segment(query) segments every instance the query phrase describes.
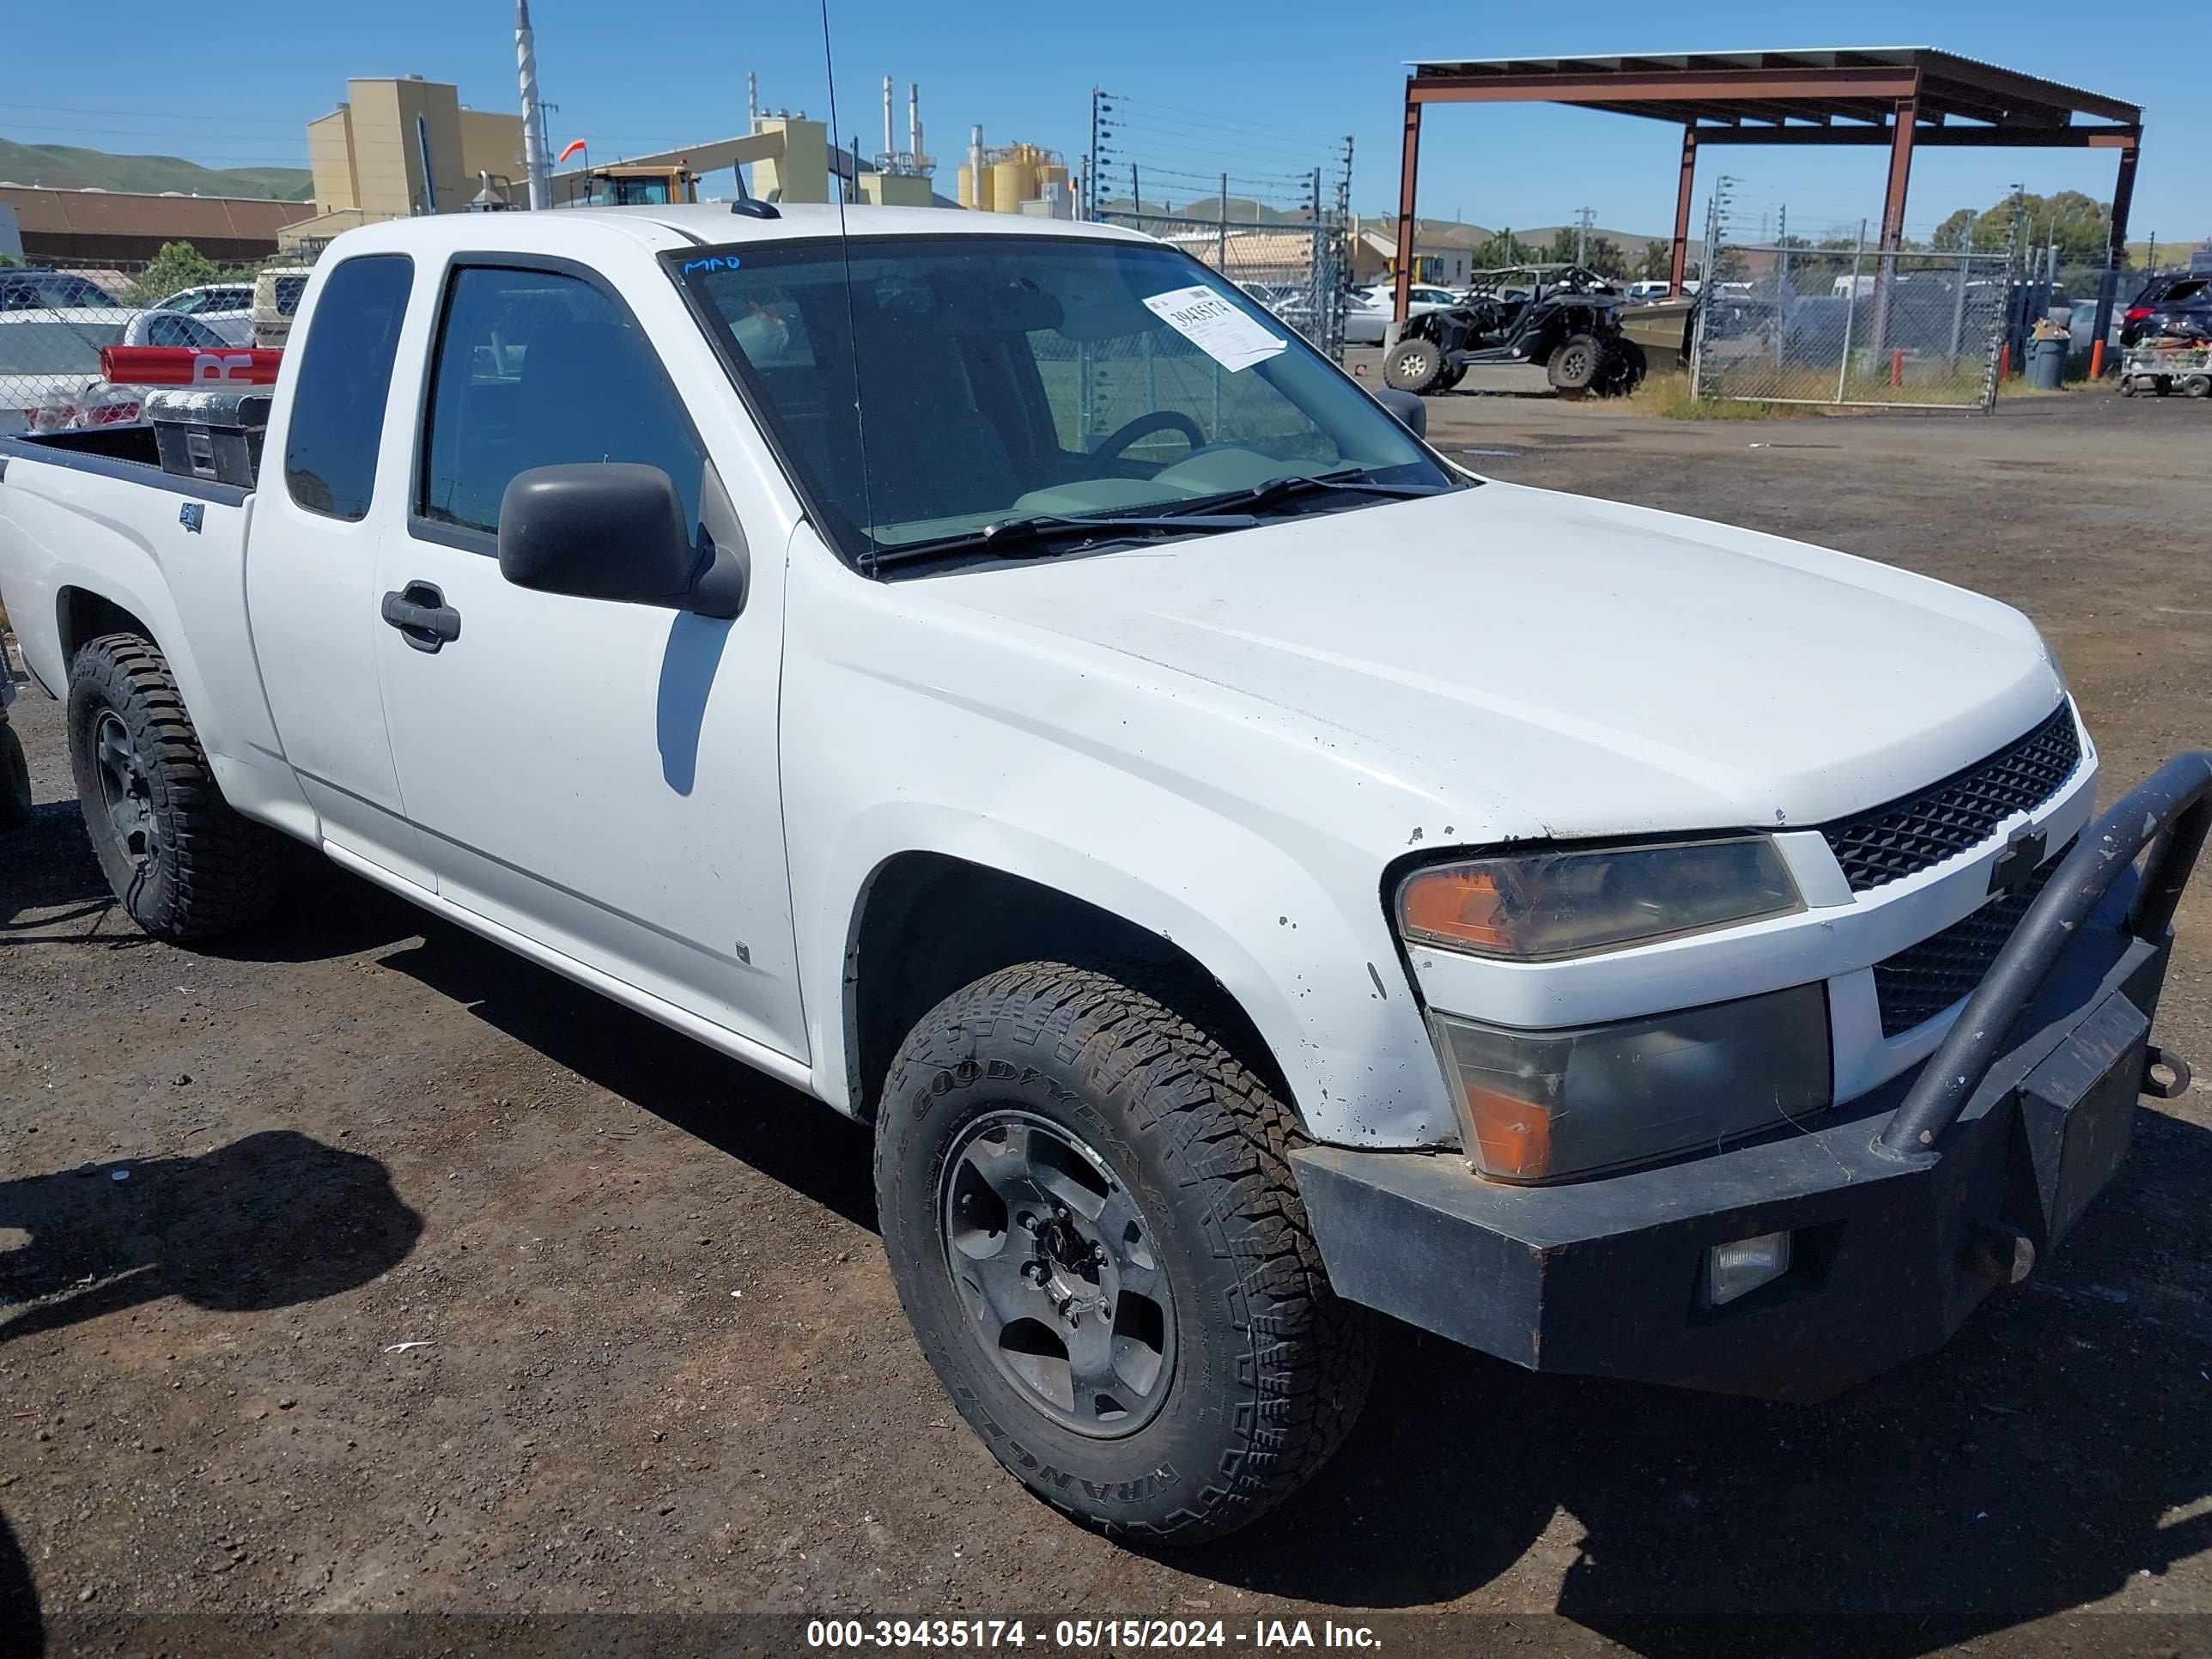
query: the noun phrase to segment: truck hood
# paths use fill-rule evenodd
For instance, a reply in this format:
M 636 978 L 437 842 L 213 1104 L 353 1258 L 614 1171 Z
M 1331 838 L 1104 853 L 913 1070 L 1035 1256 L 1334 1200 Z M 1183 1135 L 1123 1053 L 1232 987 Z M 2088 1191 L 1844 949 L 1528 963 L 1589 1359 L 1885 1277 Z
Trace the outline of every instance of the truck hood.
M 1347 768 L 1417 811 L 1413 839 L 1594 836 L 1693 829 L 1814 824 L 1894 797 L 1972 763 L 2033 726 L 2063 694 L 2057 672 L 2032 624 L 2009 607 L 1908 572 L 1781 538 L 1615 503 L 1493 482 L 1433 498 L 1297 517 L 1247 532 L 949 576 L 927 584 L 934 598 L 1058 637 L 1072 665 L 1156 686 L 1184 720 L 1208 711 L 1282 738 L 1285 753 Z

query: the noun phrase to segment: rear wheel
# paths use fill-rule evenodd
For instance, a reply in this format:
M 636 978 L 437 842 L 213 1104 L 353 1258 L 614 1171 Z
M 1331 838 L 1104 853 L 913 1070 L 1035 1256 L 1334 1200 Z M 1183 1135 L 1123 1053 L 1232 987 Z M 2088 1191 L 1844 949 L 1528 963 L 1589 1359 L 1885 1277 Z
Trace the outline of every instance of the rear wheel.
M 277 834 L 242 817 L 225 801 L 161 650 L 142 636 L 118 634 L 100 636 L 79 647 L 70 669 L 68 732 L 73 771 L 89 839 L 115 896 L 135 921 L 149 934 L 174 942 L 208 937 L 246 925 L 264 915 L 278 895 L 287 848 Z
M 1601 396 L 1625 397 L 1634 393 L 1645 376 L 1648 364 L 1645 354 L 1634 342 L 1624 339 L 1617 343 L 1607 361 L 1607 368 L 1599 387 Z
M 1384 371 L 1385 383 L 1393 389 L 1424 395 L 1435 388 L 1443 371 L 1443 353 L 1434 341 L 1416 337 L 1403 339 L 1388 353 Z
M 895 1060 L 884 1093 L 876 1170 L 882 1232 L 902 1302 L 927 1356 L 957 1408 L 1006 1468 L 1048 1503 L 1104 1531 L 1186 1543 L 1219 1535 L 1252 1520 L 1303 1484 L 1342 1440 L 1363 1402 L 1375 1362 L 1373 1316 L 1334 1296 L 1313 1244 L 1286 1156 L 1295 1127 L 1289 1110 L 1216 1041 L 1160 1003 L 1107 974 L 1034 962 L 1004 970 L 957 992 L 918 1024 Z
M 2181 382 L 2181 388 L 2185 395 L 2191 398 L 2202 398 L 2212 394 L 2212 377 L 2198 374 L 2193 374 L 2184 379 Z
M 1553 352 L 1547 364 L 1547 379 L 1555 393 L 1564 398 L 1577 398 L 1588 393 L 1599 379 L 1605 356 L 1600 342 L 1592 335 L 1578 333 L 1567 337 Z

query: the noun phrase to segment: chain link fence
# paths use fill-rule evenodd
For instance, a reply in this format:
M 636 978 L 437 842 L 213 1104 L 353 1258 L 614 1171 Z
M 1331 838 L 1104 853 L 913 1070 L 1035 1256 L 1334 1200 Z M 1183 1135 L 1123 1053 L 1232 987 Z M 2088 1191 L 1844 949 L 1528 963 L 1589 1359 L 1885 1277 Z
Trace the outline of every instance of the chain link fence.
M 1093 95 L 1091 140 L 1084 177 L 1085 217 L 1133 228 L 1181 248 L 1237 283 L 1285 324 L 1332 358 L 1340 357 L 1352 275 L 1349 260 L 1352 140 L 1320 141 L 1305 133 L 1097 90 Z
M 1699 296 L 1692 367 L 1695 397 L 1773 403 L 1989 410 L 1994 404 L 2014 283 L 2009 253 L 1882 250 L 1856 246 L 1811 247 L 1782 243 L 1720 243 L 1716 247 Z
M 149 346 L 221 352 L 283 346 L 318 246 L 245 265 L 216 266 L 198 256 L 91 264 L 36 261 L 0 264 L 0 434 L 66 430 L 137 420 L 142 388 L 108 381 L 100 356 L 106 348 Z
M 1344 266 L 1346 243 L 1341 227 L 1326 218 L 1320 224 L 1206 222 L 1188 216 L 1138 213 L 1111 208 L 1098 215 L 1103 222 L 1132 228 L 1183 251 L 1231 280 L 1285 324 L 1333 357 L 1341 354 L 1348 275 Z

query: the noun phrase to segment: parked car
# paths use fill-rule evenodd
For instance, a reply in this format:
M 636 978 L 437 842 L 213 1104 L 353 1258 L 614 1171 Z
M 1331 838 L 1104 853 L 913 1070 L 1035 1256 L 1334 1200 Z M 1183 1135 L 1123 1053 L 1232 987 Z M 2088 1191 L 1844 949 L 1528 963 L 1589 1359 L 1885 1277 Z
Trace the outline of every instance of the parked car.
M 194 317 L 228 343 L 249 347 L 253 343 L 252 284 L 248 282 L 206 285 L 180 290 L 157 301 L 153 309 Z
M 1345 343 L 1348 345 L 1381 345 L 1395 311 L 1395 287 L 1388 283 L 1354 289 L 1347 307 L 1345 325 Z M 1456 305 L 1460 297 L 1449 289 L 1426 284 L 1413 284 L 1409 291 L 1408 318 Z
M 867 1123 L 889 1276 L 948 1397 L 1009 1472 L 1054 1506 L 1125 1536 L 1191 1542 L 1244 1524 L 1307 1480 L 1351 1428 L 1376 1364 L 1376 1310 L 1525 1367 L 1810 1400 L 1940 1346 L 1988 1293 L 2045 1259 L 2123 1159 L 2140 1090 L 2186 1085 L 2185 1066 L 2150 1045 L 2177 907 L 2212 809 L 2212 756 L 2179 756 L 2093 822 L 2098 762 L 2049 647 L 2015 610 L 1894 567 L 1686 517 L 1478 478 L 1423 443 L 1418 399 L 1368 392 L 1205 264 L 1116 227 L 927 210 L 757 205 L 410 217 L 345 233 L 310 276 L 252 474 L 245 393 L 183 399 L 171 417 L 238 481 L 167 474 L 154 427 L 0 441 L 0 590 L 37 683 L 61 697 L 88 836 L 123 913 L 154 936 L 192 944 L 252 926 L 295 868 L 282 837 Z M 908 1399 L 878 1429 L 921 1435 L 941 1404 Z
M 0 312 L 33 310 L 62 310 L 118 307 L 119 301 L 88 279 L 75 274 L 36 267 L 0 267 Z
M 1662 302 L 1668 299 L 1672 293 L 1672 283 L 1663 279 L 1640 279 L 1629 283 L 1625 291 L 1626 299 L 1632 303 L 1639 305 Z
M 310 266 L 265 266 L 255 277 L 252 305 L 252 345 L 262 349 L 282 349 L 286 342 L 292 319 L 304 294 Z
M 2176 273 L 2153 277 L 2122 314 L 2120 344 L 2130 348 L 2145 341 L 2169 337 L 2198 342 L 2212 340 L 2212 275 Z
M 138 388 L 111 385 L 106 380 L 99 362 L 101 348 L 117 345 L 152 345 L 216 349 L 227 344 L 198 319 L 163 312 L 106 307 L 0 313 L 0 433 L 58 430 L 137 420 L 139 410 Z

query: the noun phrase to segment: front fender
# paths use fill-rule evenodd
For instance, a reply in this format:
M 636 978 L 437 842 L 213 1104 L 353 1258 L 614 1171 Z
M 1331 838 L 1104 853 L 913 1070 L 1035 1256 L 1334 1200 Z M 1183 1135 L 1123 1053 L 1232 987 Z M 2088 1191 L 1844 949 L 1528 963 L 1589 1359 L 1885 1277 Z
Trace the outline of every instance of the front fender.
M 1380 870 L 1358 842 L 1316 831 L 1297 836 L 1282 817 L 1203 785 L 1176 766 L 1142 763 L 1098 735 L 1146 707 L 1139 696 L 1094 684 L 1069 708 L 1065 673 L 1028 674 L 1029 641 L 995 655 L 920 622 L 879 587 L 840 570 L 808 572 L 794 559 L 781 743 L 794 922 L 817 1091 L 834 1103 L 854 1098 L 844 1030 L 846 945 L 873 874 L 902 853 L 935 853 L 1032 882 L 1098 908 L 1170 941 L 1204 967 L 1237 1001 L 1268 1046 L 1314 1138 L 1346 1145 L 1406 1147 L 1447 1143 L 1455 1135 L 1441 1074 L 1380 899 Z M 843 606 L 833 585 L 865 588 Z M 1178 757 L 1187 765 L 1203 744 L 1194 741 Z

